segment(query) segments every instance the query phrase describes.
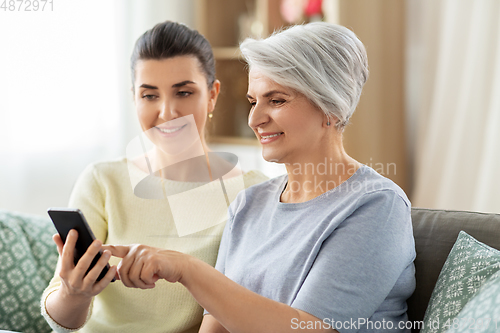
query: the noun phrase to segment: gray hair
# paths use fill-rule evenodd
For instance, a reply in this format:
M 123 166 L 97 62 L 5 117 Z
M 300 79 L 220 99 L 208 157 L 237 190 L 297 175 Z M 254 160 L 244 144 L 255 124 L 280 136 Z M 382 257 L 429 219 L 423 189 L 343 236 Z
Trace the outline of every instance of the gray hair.
M 243 55 L 250 68 L 258 69 L 267 77 L 280 85 L 291 88 L 304 95 L 314 104 L 322 110 L 329 119 L 333 116 L 338 118 L 337 128 L 341 129 L 347 124 L 357 105 L 364 85 L 368 77 L 368 64 L 366 51 L 363 44 L 352 31 L 342 26 L 323 22 L 315 22 L 303 25 L 297 25 L 282 31 L 275 32 L 269 38 L 258 40 L 248 38 L 240 44 L 240 48 Z

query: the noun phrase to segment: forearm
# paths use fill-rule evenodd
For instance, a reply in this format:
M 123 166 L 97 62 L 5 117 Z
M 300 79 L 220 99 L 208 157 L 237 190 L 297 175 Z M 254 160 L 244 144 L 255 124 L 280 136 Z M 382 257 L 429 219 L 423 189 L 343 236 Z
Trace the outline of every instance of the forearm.
M 261 296 L 235 283 L 209 265 L 197 259 L 190 257 L 180 281 L 190 292 L 198 302 L 202 306 L 230 332 L 235 333 L 258 332 L 271 332 L 275 333 L 286 332 L 297 332 L 297 329 L 292 329 L 292 319 L 303 321 L 318 319 L 310 315 L 286 305 Z M 322 332 L 327 330 L 309 330 L 313 332 Z
M 199 332 L 200 333 L 229 333 L 212 315 L 208 314 L 204 316 Z
M 59 325 L 69 329 L 75 329 L 80 327 L 85 323 L 92 300 L 92 298 L 84 297 L 77 297 L 66 294 L 59 289 L 48 295 L 45 305 L 46 306 L 47 314 Z

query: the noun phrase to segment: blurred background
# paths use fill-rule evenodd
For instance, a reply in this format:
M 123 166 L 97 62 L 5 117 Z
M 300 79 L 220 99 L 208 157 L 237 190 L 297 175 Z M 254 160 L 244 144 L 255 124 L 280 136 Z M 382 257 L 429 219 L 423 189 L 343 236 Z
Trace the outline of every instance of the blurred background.
M 81 172 L 89 163 L 124 156 L 127 144 L 140 133 L 132 98 L 129 59 L 135 40 L 158 22 L 169 20 L 182 22 L 204 34 L 212 44 L 217 63 L 217 75 L 223 86 L 210 128 L 210 145 L 216 150 L 234 152 L 239 158 L 243 169 L 258 169 L 271 177 L 285 172 L 282 166 L 265 162 L 261 157 L 259 144 L 246 124 L 249 106 L 246 100 L 247 74 L 236 46 L 246 37 L 265 37 L 274 30 L 290 24 L 322 20 L 345 25 L 356 33 L 367 48 L 370 72 L 359 106 L 345 132 L 345 147 L 350 155 L 392 179 L 406 191 L 414 206 L 500 213 L 500 1 L 496 0 L 108 0 L 49 0 L 32 2 L 32 7 L 27 8 L 26 1 L 4 1 L 0 13 L 0 208 L 44 215 L 49 206 L 66 206 L 74 183 Z

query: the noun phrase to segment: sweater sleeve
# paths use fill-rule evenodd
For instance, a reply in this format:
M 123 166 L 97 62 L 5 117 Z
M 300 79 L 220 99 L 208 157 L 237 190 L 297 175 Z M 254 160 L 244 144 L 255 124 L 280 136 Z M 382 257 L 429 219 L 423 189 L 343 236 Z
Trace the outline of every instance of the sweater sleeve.
M 71 194 L 68 207 L 80 209 L 83 213 L 96 238 L 101 240 L 104 244 L 107 236 L 107 215 L 105 211 L 105 190 L 103 185 L 99 181 L 95 165 L 89 165 L 83 172 L 78 179 Z M 42 294 L 41 303 L 41 312 L 44 317 L 53 330 L 58 333 L 78 331 L 81 327 L 76 329 L 69 329 L 60 325 L 51 318 L 46 309 L 46 301 L 48 296 L 59 289 L 61 285 L 61 280 L 59 275 L 60 267 L 60 258 L 59 258 L 55 273 L 48 286 Z M 93 303 L 92 302 L 86 320 L 82 327 L 86 324 L 91 316 Z

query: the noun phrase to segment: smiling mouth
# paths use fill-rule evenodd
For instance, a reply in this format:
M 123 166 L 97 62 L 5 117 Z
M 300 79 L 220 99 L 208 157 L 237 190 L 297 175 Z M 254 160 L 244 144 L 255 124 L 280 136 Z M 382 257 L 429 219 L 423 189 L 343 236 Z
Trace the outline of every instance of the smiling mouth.
M 262 139 L 267 139 L 279 136 L 285 133 L 282 132 L 280 133 L 278 133 L 270 135 L 265 136 L 261 136 Z
M 158 127 L 155 127 L 163 133 L 169 134 L 174 133 L 178 131 L 179 131 L 187 126 L 187 124 L 184 125 L 176 128 L 166 129 Z

